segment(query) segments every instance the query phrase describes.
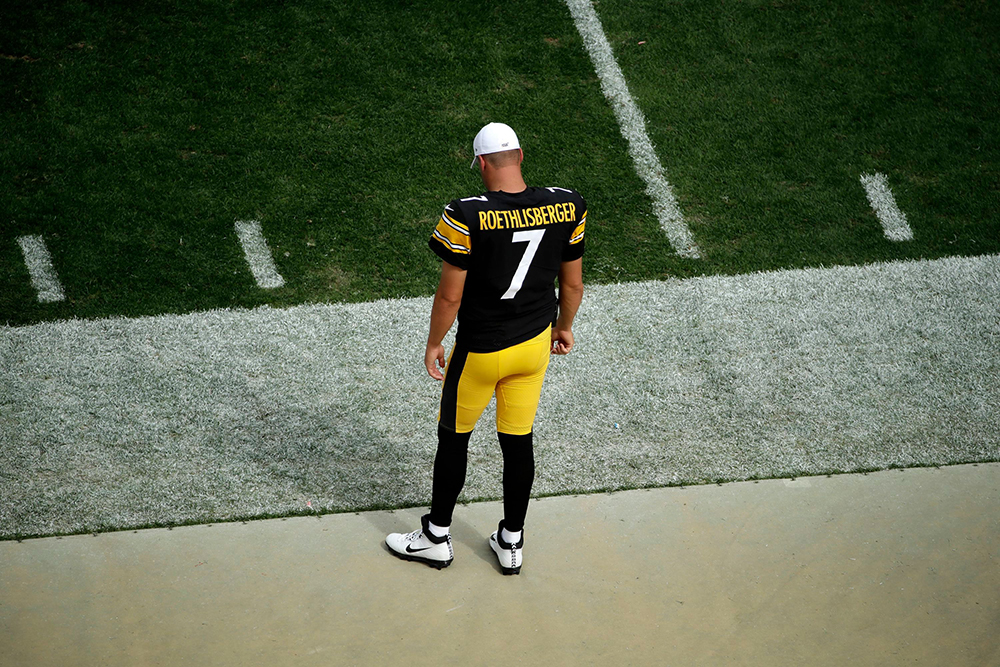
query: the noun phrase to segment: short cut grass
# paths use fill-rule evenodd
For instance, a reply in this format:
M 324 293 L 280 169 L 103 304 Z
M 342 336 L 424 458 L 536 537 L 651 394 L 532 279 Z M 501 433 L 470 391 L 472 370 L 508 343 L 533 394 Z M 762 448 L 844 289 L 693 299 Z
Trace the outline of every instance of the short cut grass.
M 426 246 L 444 202 L 481 191 L 469 140 L 488 121 L 502 117 L 529 148 L 524 177 L 531 183 L 575 189 L 587 199 L 589 213 L 584 278 L 590 284 L 1000 253 L 1000 82 L 999 3 L 786 0 L 781 2 L 601 0 L 598 16 L 702 258 L 679 257 L 664 232 L 565 3 L 444 1 L 343 3 L 314 0 L 277 3 L 179 0 L 171 3 L 55 2 L 4 1 L 0 66 L 0 212 L 0 324 L 19 326 L 47 320 L 86 319 L 326 302 L 358 302 L 434 294 L 441 262 Z M 233 223 L 258 220 L 284 286 L 262 290 L 248 269 Z M 886 238 L 860 181 L 861 174 L 882 174 L 914 234 L 903 244 Z M 41 235 L 66 299 L 39 302 L 17 238 Z M 419 128 L 421 151 L 412 151 L 413 128 Z M 478 30 L 459 29 L 476 14 Z

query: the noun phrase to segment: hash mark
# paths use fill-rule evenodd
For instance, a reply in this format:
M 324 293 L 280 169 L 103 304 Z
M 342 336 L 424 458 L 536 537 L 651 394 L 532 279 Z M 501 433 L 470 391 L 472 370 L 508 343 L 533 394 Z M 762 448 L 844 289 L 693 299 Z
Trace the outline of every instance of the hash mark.
M 284 280 L 277 270 L 270 250 L 263 235 L 260 222 L 256 220 L 235 222 L 235 229 L 244 251 L 249 266 L 259 287 L 266 289 L 274 289 L 284 285 Z
M 913 240 L 913 234 L 905 216 L 897 205 L 888 184 L 887 177 L 879 172 L 874 174 L 862 174 L 860 179 L 866 191 L 868 200 L 881 224 L 886 238 L 893 241 L 908 241 Z
M 36 291 L 38 301 L 44 303 L 51 303 L 65 300 L 65 294 L 54 268 L 51 256 L 41 235 L 18 236 L 17 241 L 21 248 L 32 285 Z

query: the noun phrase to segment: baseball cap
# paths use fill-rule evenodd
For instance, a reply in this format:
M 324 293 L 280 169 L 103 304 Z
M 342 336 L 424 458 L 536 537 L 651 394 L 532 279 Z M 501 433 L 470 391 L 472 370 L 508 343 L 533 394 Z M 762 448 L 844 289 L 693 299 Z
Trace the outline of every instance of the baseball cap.
M 474 153 L 474 158 L 469 168 L 476 166 L 478 156 L 503 151 L 519 149 L 520 145 L 517 136 L 512 128 L 502 123 L 489 123 L 483 127 L 476 136 L 473 143 Z

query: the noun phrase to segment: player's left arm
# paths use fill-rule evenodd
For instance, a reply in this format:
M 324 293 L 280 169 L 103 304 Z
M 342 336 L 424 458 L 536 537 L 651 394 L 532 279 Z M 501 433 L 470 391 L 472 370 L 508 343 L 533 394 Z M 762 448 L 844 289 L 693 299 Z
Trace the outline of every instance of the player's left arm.
M 442 342 L 455 320 L 462 300 L 467 271 L 444 260 L 438 288 L 435 295 L 432 308 L 430 328 L 425 355 L 425 366 L 430 376 L 437 380 L 443 380 L 444 376 L 441 371 L 445 368 L 445 352 Z

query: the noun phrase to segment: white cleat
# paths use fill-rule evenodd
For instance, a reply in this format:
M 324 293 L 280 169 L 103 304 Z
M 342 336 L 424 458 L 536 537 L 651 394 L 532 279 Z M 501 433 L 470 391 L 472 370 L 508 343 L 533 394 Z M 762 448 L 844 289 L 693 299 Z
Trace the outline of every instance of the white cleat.
M 504 541 L 501 535 L 502 525 L 502 521 L 499 527 L 490 537 L 489 542 L 491 547 L 497 556 L 503 575 L 514 575 L 519 574 L 523 562 L 522 553 L 524 541 L 523 530 L 520 539 L 517 544 L 510 544 Z
M 394 533 L 387 536 L 385 542 L 394 555 L 405 560 L 421 562 L 438 569 L 446 567 L 453 562 L 453 549 L 450 535 L 440 538 L 433 536 L 428 527 L 429 515 L 421 517 L 422 528 L 409 534 Z

